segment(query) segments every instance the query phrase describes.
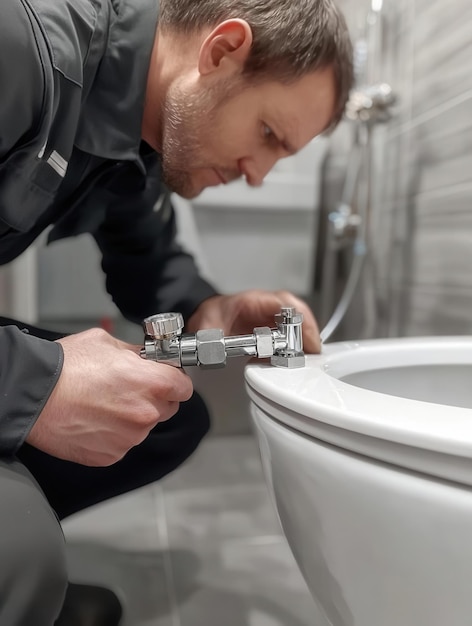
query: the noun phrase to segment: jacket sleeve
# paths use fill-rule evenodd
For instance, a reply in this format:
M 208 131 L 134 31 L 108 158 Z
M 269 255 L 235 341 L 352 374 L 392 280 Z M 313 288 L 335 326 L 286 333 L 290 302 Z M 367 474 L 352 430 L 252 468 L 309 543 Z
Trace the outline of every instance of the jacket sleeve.
M 25 334 L 14 325 L 2 326 L 0 322 L 0 455 L 14 455 L 22 444 L 40 413 L 56 382 L 62 368 L 62 349 L 60 345 Z M 44 90 L 44 76 L 29 17 L 21 0 L 12 0 L 2 4 L 0 24 L 0 165 L 15 150 L 19 150 L 30 141 L 40 120 Z M 4 207 L 0 205 L 0 219 L 4 213 Z
M 148 175 L 139 193 L 114 186 L 114 193 L 107 201 L 105 219 L 94 235 L 102 254 L 102 266 L 106 275 L 106 288 L 124 317 L 139 324 L 145 317 L 160 312 L 179 311 L 186 321 L 202 301 L 218 292 L 200 276 L 192 256 L 184 251 L 176 240 L 176 220 L 169 193 L 162 186 L 160 180 L 160 170 L 157 160 L 147 158 Z
M 9 456 L 15 454 L 24 441 L 42 410 L 54 387 L 62 369 L 63 357 L 62 348 L 60 344 L 35 337 L 24 333 L 14 325 L 0 327 L 0 456 Z
M 0 108 L 0 160 L 14 148 L 29 140 L 39 122 L 41 116 L 44 88 L 44 76 L 38 51 L 28 14 L 19 0 L 12 0 L 2 4 L 0 24 L 0 83 L 1 87 Z

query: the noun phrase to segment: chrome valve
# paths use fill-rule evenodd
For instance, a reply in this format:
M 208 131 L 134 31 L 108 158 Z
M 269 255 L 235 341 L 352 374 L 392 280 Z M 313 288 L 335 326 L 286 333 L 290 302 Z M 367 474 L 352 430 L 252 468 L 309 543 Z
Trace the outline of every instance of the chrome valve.
M 302 326 L 303 316 L 292 307 L 283 307 L 275 317 L 276 328 L 262 327 L 254 328 L 252 334 L 225 337 L 222 329 L 205 329 L 192 333 L 183 333 L 184 322 L 181 314 L 172 312 L 153 315 L 143 321 L 145 336 L 144 346 L 141 351 L 141 357 L 179 367 L 192 365 L 208 369 L 225 367 L 227 358 L 241 356 L 263 358 L 271 358 L 271 364 L 279 367 L 296 368 L 305 366 L 302 336 Z

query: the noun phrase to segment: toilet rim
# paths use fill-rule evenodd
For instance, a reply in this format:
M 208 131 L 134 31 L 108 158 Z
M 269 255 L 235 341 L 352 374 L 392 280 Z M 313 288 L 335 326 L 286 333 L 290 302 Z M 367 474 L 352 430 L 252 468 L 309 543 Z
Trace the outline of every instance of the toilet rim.
M 276 416 L 277 421 L 308 435 L 319 437 L 319 425 L 324 425 L 344 432 L 433 452 L 470 459 L 472 455 L 472 409 L 403 398 L 361 388 L 338 379 L 352 373 L 375 369 L 372 364 L 382 356 L 382 368 L 434 364 L 472 364 L 472 336 L 454 336 L 450 337 L 431 337 L 380 339 L 333 343 L 324 346 L 321 355 L 307 355 L 305 369 L 283 369 L 255 362 L 248 364 L 245 371 L 246 386 L 250 399 L 270 417 Z

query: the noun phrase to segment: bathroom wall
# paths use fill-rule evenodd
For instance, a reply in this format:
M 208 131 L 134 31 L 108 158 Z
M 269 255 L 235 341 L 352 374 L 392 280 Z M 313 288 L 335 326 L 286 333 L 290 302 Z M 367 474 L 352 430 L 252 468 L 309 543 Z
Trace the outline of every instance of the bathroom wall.
M 375 276 L 363 285 L 353 309 L 353 323 L 344 325 L 345 336 L 358 332 L 366 290 L 373 288 L 377 314 L 374 335 L 472 334 L 472 3 L 468 0 L 384 0 L 382 11 L 382 45 L 374 60 L 374 73 L 378 81 L 390 83 L 398 97 L 393 119 L 386 125 L 375 130 L 374 147 L 374 198 L 371 229 L 371 248 Z M 359 36 L 371 2 L 357 0 L 345 4 L 354 39 Z

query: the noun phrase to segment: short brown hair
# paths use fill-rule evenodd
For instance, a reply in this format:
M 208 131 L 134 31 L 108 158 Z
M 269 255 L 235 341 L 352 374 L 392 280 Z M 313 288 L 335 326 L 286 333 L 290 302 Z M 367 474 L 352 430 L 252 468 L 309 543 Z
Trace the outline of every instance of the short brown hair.
M 309 73 L 331 65 L 335 73 L 337 95 L 335 111 L 330 126 L 335 126 L 342 117 L 353 81 L 352 47 L 345 19 L 333 0 L 161 0 L 159 25 L 162 30 L 168 29 L 189 34 L 215 25 L 227 19 L 238 18 L 246 20 L 253 31 L 253 45 L 244 70 L 245 75 L 253 79 L 268 77 L 285 82 L 291 82 Z

